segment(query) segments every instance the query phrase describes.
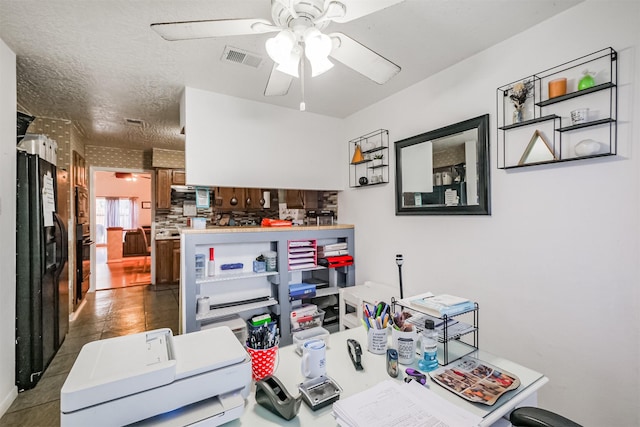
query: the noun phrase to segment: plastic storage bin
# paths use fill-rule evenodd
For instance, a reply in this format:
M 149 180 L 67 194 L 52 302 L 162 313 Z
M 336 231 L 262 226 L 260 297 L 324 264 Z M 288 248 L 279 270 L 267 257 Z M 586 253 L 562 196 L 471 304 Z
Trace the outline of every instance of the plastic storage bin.
M 329 339 L 330 335 L 329 331 L 321 327 L 315 327 L 305 330 L 299 331 L 293 334 L 293 342 L 295 346 L 296 350 L 295 350 L 300 356 L 302 353 L 302 346 L 307 340 L 316 339 L 321 339 L 324 341 L 327 348 L 329 347 Z
M 322 326 L 324 320 L 325 312 L 319 309 L 315 313 L 309 314 L 305 314 L 294 317 L 291 318 L 291 328 L 292 332 L 295 332 L 303 330 Z

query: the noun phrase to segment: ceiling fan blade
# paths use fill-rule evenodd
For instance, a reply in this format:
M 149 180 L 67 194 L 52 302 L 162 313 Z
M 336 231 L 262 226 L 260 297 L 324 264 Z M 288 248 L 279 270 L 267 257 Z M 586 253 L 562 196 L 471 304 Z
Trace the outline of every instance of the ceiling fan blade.
M 395 75 L 400 72 L 401 68 L 395 64 L 351 38 L 342 33 L 332 33 L 328 35 L 333 39 L 334 47 L 330 54 L 331 57 L 351 68 L 368 78 L 379 84 L 384 84 Z
M 293 77 L 276 69 L 277 65 L 278 64 L 274 64 L 265 89 L 264 96 L 283 96 L 287 94 L 292 83 Z
M 151 28 L 165 39 L 171 41 L 195 39 L 263 33 L 277 31 L 281 29 L 275 26 L 268 21 L 263 19 L 225 19 L 223 20 L 211 20 L 157 23 L 151 24 Z
M 339 0 L 339 3 L 343 3 L 346 7 L 346 12 L 343 16 L 332 18 L 332 21 L 339 23 L 343 23 L 351 21 L 361 17 L 378 11 L 402 2 L 405 0 L 365 0 L 367 1 L 359 0 Z

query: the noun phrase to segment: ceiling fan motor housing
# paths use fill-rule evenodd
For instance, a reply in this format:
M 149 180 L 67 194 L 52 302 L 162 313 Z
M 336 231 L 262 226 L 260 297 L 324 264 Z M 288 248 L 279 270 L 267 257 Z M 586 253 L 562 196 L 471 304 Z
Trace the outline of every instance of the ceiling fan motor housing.
M 272 17 L 274 24 L 283 28 L 290 28 L 300 38 L 306 29 L 313 26 L 320 30 L 326 28 L 331 21 L 325 20 L 318 22 L 313 22 L 319 17 L 323 15 L 325 11 L 325 0 L 292 0 L 293 13 L 290 8 L 285 5 L 286 0 L 272 0 Z

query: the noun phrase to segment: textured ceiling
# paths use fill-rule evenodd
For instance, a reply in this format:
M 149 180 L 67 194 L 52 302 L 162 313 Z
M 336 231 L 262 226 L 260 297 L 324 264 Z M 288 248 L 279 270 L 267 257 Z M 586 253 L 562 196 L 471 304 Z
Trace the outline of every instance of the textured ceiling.
M 253 35 L 168 42 L 149 28 L 153 22 L 238 18 L 270 18 L 270 0 L 0 0 L 0 37 L 17 55 L 19 109 L 36 116 L 72 120 L 87 144 L 138 149 L 160 148 L 183 149 L 184 137 L 179 134 L 179 100 L 182 89 L 187 86 L 297 109 L 301 95 L 299 81 L 295 80 L 288 94 L 282 97 L 265 97 L 263 93 L 272 65 L 263 44 L 272 34 Z M 397 5 L 345 24 L 331 23 L 324 32 L 342 31 L 402 67 L 402 71 L 381 87 L 339 63 L 327 73 L 306 81 L 305 92 L 307 111 L 338 117 L 345 117 L 576 4 L 582 0 L 407 0 Z M 227 45 L 252 52 L 264 58 L 260 68 L 255 68 L 221 61 L 222 52 Z M 144 120 L 144 127 L 127 126 L 125 119 Z

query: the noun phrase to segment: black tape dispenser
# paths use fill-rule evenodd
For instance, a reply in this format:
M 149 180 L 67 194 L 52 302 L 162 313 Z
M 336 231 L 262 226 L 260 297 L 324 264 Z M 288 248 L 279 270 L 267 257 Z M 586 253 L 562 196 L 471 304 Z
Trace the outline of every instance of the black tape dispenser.
M 256 402 L 273 413 L 289 421 L 297 415 L 302 401 L 302 395 L 295 398 L 290 395 L 282 383 L 274 376 L 268 376 L 256 382 L 256 389 L 255 396 Z

